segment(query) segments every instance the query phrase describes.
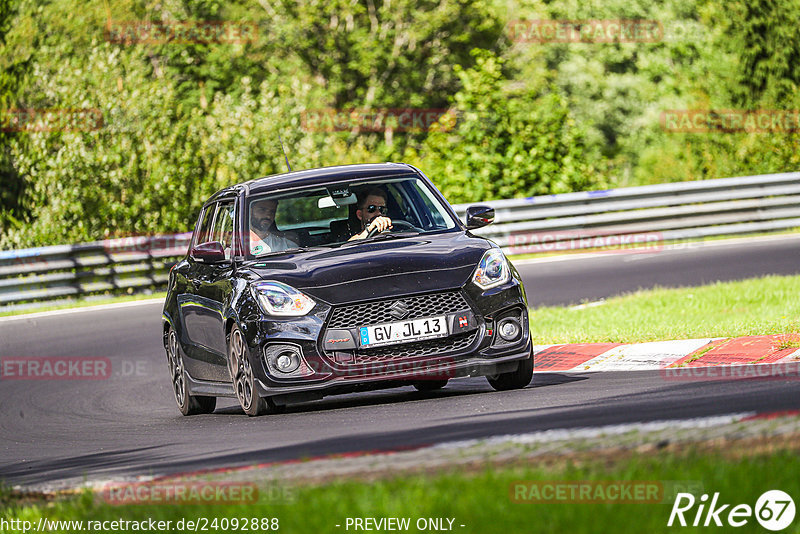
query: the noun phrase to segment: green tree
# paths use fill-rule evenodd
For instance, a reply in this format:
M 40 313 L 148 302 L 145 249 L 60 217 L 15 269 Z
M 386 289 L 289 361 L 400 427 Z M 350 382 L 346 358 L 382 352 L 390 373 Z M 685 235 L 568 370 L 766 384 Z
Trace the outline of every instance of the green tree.
M 733 100 L 737 105 L 747 107 L 767 105 L 780 105 L 792 101 L 800 88 L 800 34 L 797 30 L 797 24 L 800 19 L 800 3 L 792 0 L 734 0 L 725 3 L 724 9 L 715 5 L 715 11 L 723 20 L 724 39 L 721 44 L 738 57 L 738 67 L 735 73 L 733 88 Z
M 31 63 L 30 56 L 21 54 L 15 42 L 9 42 L 9 33 L 16 18 L 18 8 L 16 0 L 0 0 L 0 228 L 19 227 L 28 215 L 24 209 L 22 199 L 25 186 L 24 178 L 17 173 L 9 148 L 10 141 L 19 135 L 11 130 L 10 112 L 15 105 Z
M 451 110 L 457 120 L 454 127 L 444 118 L 438 130 L 429 135 L 418 158 L 428 174 L 451 202 L 464 202 L 567 192 L 602 185 L 595 180 L 592 168 L 585 162 L 583 136 L 575 121 L 571 118 L 565 101 L 551 88 L 535 91 L 527 87 L 517 90 L 508 87 L 502 71 L 503 60 L 489 51 L 475 50 L 476 65 L 470 69 L 455 68 L 464 88 L 455 95 Z
M 473 47 L 495 49 L 504 39 L 502 23 L 491 4 L 464 0 L 402 0 L 389 2 L 380 0 L 314 0 L 306 2 L 282 1 L 278 14 L 288 24 L 283 33 L 290 39 L 287 43 L 326 87 L 334 107 L 443 107 L 460 84 L 452 65 L 470 66 L 474 62 L 469 52 Z
M 690 90 L 683 96 L 684 107 L 705 110 L 726 110 L 795 112 L 800 109 L 800 66 L 800 36 L 796 30 L 796 21 L 800 19 L 800 4 L 792 0 L 760 0 L 753 2 L 738 0 L 722 3 L 705 0 L 698 3 L 698 13 L 708 29 L 707 49 L 695 63 L 705 68 L 705 73 L 695 73 L 687 84 Z M 783 129 L 771 131 L 679 133 L 664 133 L 654 136 L 642 149 L 637 171 L 640 175 L 648 174 L 659 179 L 696 179 L 795 171 L 800 165 L 800 132 Z

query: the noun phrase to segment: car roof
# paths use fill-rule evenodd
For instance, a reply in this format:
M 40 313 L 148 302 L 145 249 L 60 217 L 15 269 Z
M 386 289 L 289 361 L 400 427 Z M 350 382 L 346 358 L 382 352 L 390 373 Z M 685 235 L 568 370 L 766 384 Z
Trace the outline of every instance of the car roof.
M 416 168 L 404 163 L 374 163 L 372 164 L 357 164 L 326 167 L 295 171 L 267 176 L 230 186 L 216 193 L 210 200 L 214 200 L 220 196 L 236 191 L 246 190 L 246 194 L 250 195 L 273 192 L 281 190 L 312 185 L 318 185 L 352 179 L 373 178 L 417 173 Z

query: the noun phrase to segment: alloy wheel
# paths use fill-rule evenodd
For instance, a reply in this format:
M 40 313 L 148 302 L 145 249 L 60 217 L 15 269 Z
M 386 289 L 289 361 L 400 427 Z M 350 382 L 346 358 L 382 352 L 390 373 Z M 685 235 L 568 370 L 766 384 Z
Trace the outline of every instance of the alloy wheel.
M 177 336 L 174 330 L 171 330 L 168 338 L 168 362 L 170 370 L 174 395 L 179 406 L 185 406 L 185 394 L 184 369 L 183 362 L 178 345 Z

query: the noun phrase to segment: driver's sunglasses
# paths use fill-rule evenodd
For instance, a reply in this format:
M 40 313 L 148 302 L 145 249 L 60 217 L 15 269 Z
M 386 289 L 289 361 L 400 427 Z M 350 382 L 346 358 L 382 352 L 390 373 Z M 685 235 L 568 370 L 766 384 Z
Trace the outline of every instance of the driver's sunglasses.
M 381 215 L 385 215 L 389 212 L 387 206 L 382 206 L 370 205 L 366 207 L 366 211 L 370 214 L 375 213 L 375 211 L 379 210 Z

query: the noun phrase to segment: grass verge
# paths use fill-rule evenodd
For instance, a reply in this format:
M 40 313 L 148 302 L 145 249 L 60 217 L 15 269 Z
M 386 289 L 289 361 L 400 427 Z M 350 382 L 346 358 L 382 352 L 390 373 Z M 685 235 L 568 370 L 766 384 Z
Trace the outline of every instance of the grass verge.
M 531 330 L 535 344 L 598 342 L 635 342 L 712 337 L 731 337 L 770 334 L 792 334 L 800 331 L 800 276 L 768 276 L 762 278 L 731 282 L 720 282 L 710 285 L 691 288 L 645 290 L 609 299 L 600 305 L 584 307 L 543 307 L 531 311 Z M 528 288 L 528 292 L 534 292 L 536 288 Z
M 113 506 L 100 501 L 90 493 L 60 501 L 35 504 L 6 500 L 0 518 L 28 520 L 35 526 L 41 516 L 51 520 L 111 521 L 122 518 L 129 521 L 154 520 L 172 521 L 173 529 L 178 520 L 207 519 L 206 531 L 241 530 L 232 528 L 232 519 L 277 518 L 280 532 L 321 534 L 354 531 L 345 528 L 347 518 L 410 518 L 409 532 L 418 532 L 416 522 L 423 518 L 454 518 L 452 530 L 456 532 L 521 532 L 584 533 L 608 531 L 618 533 L 675 531 L 667 523 L 677 491 L 689 491 L 697 496 L 719 492 L 719 504 L 746 504 L 754 508 L 759 496 L 767 490 L 780 489 L 797 498 L 800 494 L 800 480 L 796 475 L 800 464 L 795 447 L 739 454 L 696 446 L 682 452 L 660 451 L 644 456 L 627 454 L 619 458 L 602 457 L 587 461 L 485 468 L 467 471 L 396 477 L 367 483 L 350 480 L 294 489 L 292 502 L 276 503 L 264 498 L 248 505 L 139 505 Z M 537 481 L 540 489 L 549 481 L 573 482 L 594 480 L 605 487 L 638 481 L 659 486 L 663 489 L 656 501 L 622 503 L 609 498 L 598 502 L 575 502 L 567 497 L 547 503 L 538 502 L 530 488 L 522 493 L 516 483 L 522 481 Z M 749 532 L 764 531 L 753 516 L 737 531 Z M 796 519 L 784 533 L 800 533 L 800 520 Z M 688 523 L 693 522 L 697 509 L 696 505 L 685 516 Z M 530 502 L 514 503 L 514 495 L 532 498 Z M 227 529 L 220 528 L 224 522 L 218 520 L 214 529 L 213 518 L 228 518 Z M 53 532 L 75 532 L 74 524 L 70 529 L 54 529 Z
M 0 307 L 0 317 L 21 315 L 48 311 L 86 307 L 150 299 L 165 299 L 166 295 L 165 291 L 160 292 L 136 294 L 114 297 L 110 296 L 106 297 L 94 297 L 86 299 L 77 299 L 66 302 L 58 303 L 50 303 L 42 302 L 40 306 L 21 309 L 15 309 L 3 311 Z

